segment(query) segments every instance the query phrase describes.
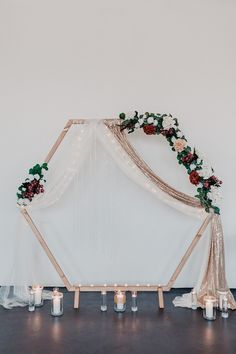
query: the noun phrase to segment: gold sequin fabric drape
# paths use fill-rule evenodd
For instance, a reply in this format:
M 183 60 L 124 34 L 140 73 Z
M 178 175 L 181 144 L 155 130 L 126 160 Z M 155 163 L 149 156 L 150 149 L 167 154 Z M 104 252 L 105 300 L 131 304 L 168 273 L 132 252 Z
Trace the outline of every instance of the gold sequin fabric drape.
M 211 221 L 211 241 L 207 266 L 198 294 L 198 302 L 200 306 L 203 306 L 203 299 L 206 294 L 217 297 L 217 290 L 221 290 L 228 291 L 228 295 L 229 307 L 232 309 L 236 309 L 236 303 L 233 296 L 228 287 L 225 275 L 224 244 L 222 225 L 220 217 L 218 215 L 214 214 Z M 114 120 L 104 120 L 104 124 L 109 130 L 125 152 L 139 169 L 146 177 L 150 181 L 158 188 L 171 197 L 187 206 L 203 210 L 203 208 L 197 199 L 179 191 L 169 185 L 156 175 L 137 153 L 128 140 L 125 132 L 120 130 L 120 119 Z
M 221 220 L 219 215 L 214 214 L 212 218 L 211 225 L 211 241 L 209 253 L 208 263 L 206 269 L 200 288 L 198 292 L 198 301 L 203 307 L 203 299 L 206 294 L 211 295 L 217 297 L 217 290 L 227 291 L 228 304 L 231 309 L 236 309 L 236 303 L 232 294 L 229 290 L 227 283 L 225 272 L 224 242 L 223 236 L 223 232 Z

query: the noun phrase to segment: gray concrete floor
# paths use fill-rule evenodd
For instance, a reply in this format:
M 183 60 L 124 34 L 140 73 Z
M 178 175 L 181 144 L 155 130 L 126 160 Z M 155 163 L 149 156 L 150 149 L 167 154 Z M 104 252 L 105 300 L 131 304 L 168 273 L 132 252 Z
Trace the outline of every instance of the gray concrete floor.
M 209 322 L 203 319 L 201 310 L 193 311 L 188 309 L 174 308 L 172 301 L 175 296 L 184 293 L 187 289 L 177 289 L 165 294 L 166 308 L 160 311 L 157 307 L 156 294 L 152 293 L 139 293 L 139 312 L 134 314 L 130 312 L 130 296 L 127 300 L 128 306 L 126 313 L 118 314 L 113 311 L 112 294 L 109 294 L 108 305 L 108 312 L 100 313 L 100 295 L 96 293 L 82 293 L 81 298 L 81 307 L 79 311 L 73 309 L 73 295 L 65 291 L 64 298 L 64 315 L 60 318 L 54 318 L 50 316 L 50 302 L 45 302 L 44 306 L 33 313 L 29 313 L 26 308 L 18 308 L 11 310 L 0 309 L 0 354 L 29 354 L 47 353 L 54 354 L 129 354 L 133 353 L 152 354 L 176 354 L 190 353 L 217 354 L 236 354 L 236 312 L 230 312 L 230 316 L 227 320 L 223 319 L 218 315 L 217 320 L 213 322 Z

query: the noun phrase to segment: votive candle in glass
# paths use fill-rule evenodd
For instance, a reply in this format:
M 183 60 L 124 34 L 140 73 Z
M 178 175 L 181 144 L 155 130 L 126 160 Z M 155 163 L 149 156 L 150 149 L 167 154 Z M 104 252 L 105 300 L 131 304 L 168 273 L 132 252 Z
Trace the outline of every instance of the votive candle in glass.
M 216 298 L 212 296 L 205 296 L 204 298 L 204 302 L 203 317 L 207 320 L 215 320 L 216 318 Z
M 43 304 L 43 286 L 39 285 L 33 285 L 32 288 L 33 292 L 34 290 L 34 295 L 35 307 L 41 307 Z
M 33 289 L 29 289 L 29 295 L 28 310 L 30 312 L 34 312 L 35 310 L 35 293 Z
M 229 316 L 228 305 L 228 301 L 226 296 L 225 296 L 222 301 L 222 307 L 221 314 L 222 318 L 228 318 Z
M 131 295 L 131 310 L 132 312 L 136 312 L 138 311 L 137 298 L 137 292 L 135 291 L 133 291 Z
M 223 300 L 226 296 L 227 298 L 228 291 L 223 290 L 219 290 L 217 291 L 218 299 L 218 306 L 220 311 L 222 311 L 223 304 Z
M 56 317 L 58 316 L 62 316 L 63 314 L 63 293 L 59 292 L 59 290 L 58 288 L 54 288 L 52 293 L 51 306 L 51 315 Z
M 106 312 L 107 310 L 107 293 L 104 289 L 101 293 L 101 310 L 102 312 Z
M 191 295 L 191 306 L 192 310 L 196 310 L 197 308 L 197 294 L 195 290 L 192 290 Z
M 115 291 L 114 300 L 114 310 L 117 312 L 124 312 L 126 309 L 126 295 L 124 291 L 118 290 L 119 291 Z

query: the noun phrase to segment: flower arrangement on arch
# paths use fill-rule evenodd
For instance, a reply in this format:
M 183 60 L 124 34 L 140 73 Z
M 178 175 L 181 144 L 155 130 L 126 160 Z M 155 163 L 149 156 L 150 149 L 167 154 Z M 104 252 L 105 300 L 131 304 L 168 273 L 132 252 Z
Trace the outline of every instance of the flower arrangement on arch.
M 46 181 L 44 177 L 44 171 L 48 171 L 48 167 L 47 163 L 43 163 L 42 165 L 37 164 L 31 168 L 29 170 L 29 177 L 25 179 L 25 180 L 19 187 L 17 193 L 17 204 L 22 206 L 26 206 L 28 203 L 32 201 L 35 196 L 39 194 L 44 193 L 44 184 Z
M 161 135 L 165 137 L 173 151 L 177 154 L 176 156 L 179 164 L 184 166 L 189 176 L 190 182 L 197 187 L 197 195 L 194 196 L 199 199 L 201 204 L 207 212 L 213 212 L 220 215 L 220 201 L 222 200 L 220 189 L 222 182 L 215 176 L 213 168 L 208 164 L 204 160 L 200 153 L 196 149 L 189 146 L 186 138 L 179 128 L 179 124 L 177 118 L 175 118 L 170 114 L 151 113 L 147 112 L 143 114 L 140 114 L 136 111 L 128 114 L 122 113 L 119 116 L 121 120 L 121 130 L 126 130 L 131 133 L 140 128 L 148 135 Z

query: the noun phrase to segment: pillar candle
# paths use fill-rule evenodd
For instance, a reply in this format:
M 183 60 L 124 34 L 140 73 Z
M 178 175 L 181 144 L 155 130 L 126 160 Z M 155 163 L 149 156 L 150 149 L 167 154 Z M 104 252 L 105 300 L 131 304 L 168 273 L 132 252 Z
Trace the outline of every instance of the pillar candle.
M 60 305 L 60 300 L 61 302 L 59 295 L 58 297 L 56 293 L 53 298 L 53 311 L 55 315 L 61 314 L 59 313 L 61 312 Z
M 32 287 L 35 295 L 35 304 L 36 306 L 41 304 L 42 302 L 42 293 L 43 287 L 39 285 L 36 285 Z
M 214 303 L 210 300 L 206 300 L 206 306 L 205 304 L 206 308 L 206 315 L 208 318 L 212 318 L 213 316 L 213 311 Z

